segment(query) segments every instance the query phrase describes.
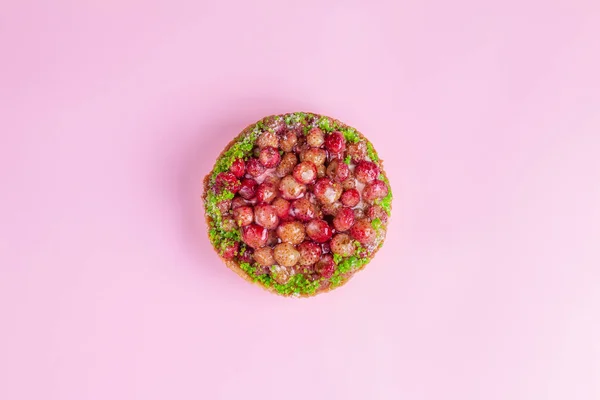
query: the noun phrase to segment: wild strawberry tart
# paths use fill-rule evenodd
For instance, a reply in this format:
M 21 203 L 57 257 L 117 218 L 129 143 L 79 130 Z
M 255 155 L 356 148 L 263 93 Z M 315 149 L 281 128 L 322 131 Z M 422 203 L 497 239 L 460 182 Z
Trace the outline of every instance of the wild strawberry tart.
M 392 192 L 380 158 L 370 142 L 357 130 L 335 119 L 311 113 L 298 112 L 266 117 L 242 131 L 221 153 L 209 175 L 204 180 L 204 201 L 210 241 L 227 266 L 247 280 L 255 283 L 274 293 L 286 296 L 312 296 L 341 286 L 369 263 L 384 242 L 391 210 Z

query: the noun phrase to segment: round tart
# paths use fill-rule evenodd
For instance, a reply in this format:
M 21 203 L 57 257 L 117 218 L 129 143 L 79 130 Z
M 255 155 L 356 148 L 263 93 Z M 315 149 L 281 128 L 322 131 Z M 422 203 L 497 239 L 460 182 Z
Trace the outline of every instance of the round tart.
M 380 158 L 371 143 L 357 130 L 335 119 L 311 113 L 299 112 L 266 117 L 243 130 L 221 153 L 209 175 L 204 180 L 204 202 L 210 241 L 227 266 L 244 278 L 274 293 L 286 296 L 312 296 L 341 286 L 369 263 L 384 242 L 391 210 L 392 192 Z

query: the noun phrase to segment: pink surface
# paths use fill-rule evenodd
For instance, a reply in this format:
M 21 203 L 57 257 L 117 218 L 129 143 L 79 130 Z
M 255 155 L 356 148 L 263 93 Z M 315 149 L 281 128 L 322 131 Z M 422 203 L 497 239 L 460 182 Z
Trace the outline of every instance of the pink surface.
M 0 6 L 0 322 L 0 400 L 234 399 L 589 400 L 600 398 L 600 6 L 597 0 L 553 1 L 296 1 L 251 1 L 7 1 Z M 383 157 L 397 197 L 388 242 L 369 268 L 337 292 L 306 301 L 278 298 L 246 283 L 222 266 L 208 246 L 200 210 L 199 187 L 220 149 L 242 128 L 266 114 L 306 110 L 335 116 L 367 133 Z

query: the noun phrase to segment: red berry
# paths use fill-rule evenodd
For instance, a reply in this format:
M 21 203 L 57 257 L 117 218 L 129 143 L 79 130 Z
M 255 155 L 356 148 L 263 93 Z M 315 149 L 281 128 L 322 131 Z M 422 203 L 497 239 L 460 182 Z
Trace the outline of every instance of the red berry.
M 330 242 L 331 246 L 332 253 L 337 254 L 343 257 L 347 257 L 351 256 L 355 253 L 356 249 L 354 242 L 349 235 L 344 233 L 339 233 L 341 234 L 336 234 Z
M 347 230 L 351 228 L 355 221 L 354 213 L 352 209 L 347 207 L 343 207 L 337 214 L 334 218 L 333 223 L 336 230 L 342 232 Z
M 318 219 L 314 219 L 306 224 L 306 234 L 313 240 L 317 242 L 322 243 L 330 240 L 332 236 L 332 232 L 331 228 L 327 222 L 323 220 Z
M 378 218 L 379 219 L 385 224 L 388 220 L 388 216 L 387 212 L 380 206 L 378 205 L 374 205 L 370 207 L 369 207 L 367 211 L 366 216 L 371 220 Z
M 332 254 L 326 254 L 321 257 L 321 259 L 316 263 L 315 267 L 316 271 L 324 278 L 330 278 L 334 274 L 335 270 L 335 265 Z
M 248 200 L 254 197 L 256 192 L 257 182 L 253 179 L 244 179 L 241 183 L 241 187 L 239 190 L 239 195 L 245 199 Z
M 340 182 L 342 182 L 348 178 L 350 172 L 348 165 L 338 159 L 334 159 L 327 168 L 327 175 L 333 180 Z
M 254 207 L 254 217 L 257 224 L 265 228 L 269 229 L 273 229 L 277 227 L 279 220 L 276 214 L 275 210 L 272 206 L 265 204 L 260 204 Z
M 222 252 L 222 257 L 227 260 L 232 260 L 235 256 L 237 253 L 239 249 L 239 242 L 235 242 L 235 243 L 226 247 Z
M 375 163 L 368 161 L 360 161 L 357 165 L 354 172 L 355 176 L 358 181 L 366 184 L 374 180 L 378 177 L 379 173 L 379 168 Z
M 245 163 L 243 159 L 239 158 L 232 163 L 230 170 L 236 177 L 240 178 L 244 176 L 245 172 Z
M 292 202 L 290 210 L 290 215 L 301 221 L 308 222 L 316 217 L 316 212 L 314 204 L 312 203 L 305 197 Z
M 297 156 L 293 153 L 285 153 L 279 164 L 276 169 L 276 175 L 281 178 L 292 173 L 294 168 L 298 164 Z
M 277 195 L 277 187 L 273 184 L 265 181 L 258 186 L 256 193 L 257 199 L 259 203 L 265 203 L 269 204 L 274 200 Z
M 278 197 L 273 201 L 272 205 L 274 208 L 278 217 L 285 220 L 290 218 L 290 202 L 280 197 Z
M 251 225 L 243 227 L 242 232 L 242 240 L 249 246 L 256 249 L 265 246 L 268 238 L 268 233 L 267 229 L 256 224 L 251 224 Z
M 331 251 L 330 242 L 324 242 L 326 243 L 322 243 L 321 248 L 322 246 L 322 254 L 331 253 Z
M 277 234 L 282 241 L 295 245 L 300 244 L 304 240 L 305 236 L 305 227 L 301 222 L 297 221 L 287 221 L 280 224 L 277 229 Z
M 248 204 L 247 201 L 243 198 L 239 196 L 236 196 L 232 201 L 231 208 L 234 209 L 238 207 L 246 206 Z
M 298 140 L 298 136 L 293 131 L 289 130 L 288 130 L 281 135 L 280 143 L 279 147 L 285 152 L 289 152 L 293 151 L 295 145 L 297 144 Z
M 259 159 L 262 165 L 263 165 L 267 168 L 271 168 L 275 167 L 280 163 L 281 157 L 277 148 L 268 146 L 262 149 L 259 156 Z
M 312 147 L 320 147 L 324 144 L 325 140 L 323 131 L 320 128 L 316 127 L 311 129 L 308 133 L 306 137 L 307 144 Z
M 279 186 L 279 190 L 282 197 L 286 199 L 291 200 L 299 198 L 306 192 L 306 186 L 296 181 L 293 176 L 287 174 L 281 181 Z
M 341 197 L 342 191 L 341 183 L 335 182 L 328 178 L 321 178 L 317 180 L 314 186 L 314 192 L 317 198 L 321 203 L 326 204 L 331 204 L 337 201 Z
M 297 248 L 300 254 L 300 262 L 299 260 L 300 265 L 311 265 L 316 263 L 319 259 L 322 253 L 322 250 L 320 245 L 314 242 L 310 241 L 303 241 Z
M 265 131 L 258 137 L 256 141 L 256 145 L 261 149 L 267 147 L 278 147 L 279 145 L 279 139 L 276 133 L 275 132 Z
M 254 177 L 257 177 L 261 175 L 265 172 L 265 168 L 258 159 L 254 158 L 250 158 L 246 163 L 246 169 L 248 174 Z
M 305 184 L 313 183 L 317 176 L 317 169 L 313 163 L 307 161 L 304 161 L 295 166 L 293 173 L 294 178 L 300 183 Z
M 342 152 L 345 148 L 345 138 L 341 132 L 333 132 L 325 138 L 325 147 L 332 153 L 338 153 Z
M 342 194 L 341 199 L 342 204 L 343 204 L 348 207 L 355 207 L 360 201 L 360 194 L 358 190 L 354 189 L 349 189 L 351 190 L 347 190 Z
M 286 267 L 293 267 L 299 262 L 300 258 L 300 254 L 292 244 L 284 242 L 276 245 L 274 249 L 274 258 L 277 263 L 281 266 Z
M 232 204 L 232 200 L 222 200 L 217 204 L 217 208 L 218 208 L 221 214 L 226 214 L 231 208 Z
M 347 150 L 346 154 L 351 157 L 352 162 L 357 163 L 364 160 L 367 156 L 367 147 L 365 142 L 361 141 L 360 142 L 354 143 L 349 144 Z
M 265 247 L 258 249 L 254 252 L 253 257 L 256 262 L 260 265 L 269 267 L 275 264 L 275 260 L 273 256 L 273 249 L 270 247 Z
M 301 152 L 300 154 L 300 161 L 309 161 L 313 163 L 317 167 L 324 164 L 326 160 L 327 156 L 327 152 L 325 150 L 318 148 L 310 148 Z
M 366 185 L 363 191 L 363 198 L 367 201 L 371 202 L 377 199 L 380 199 L 388 195 L 388 188 L 386 184 L 380 180 L 376 179 Z
M 222 172 L 217 175 L 215 182 L 216 186 L 219 191 L 224 189 L 232 192 L 233 193 L 237 193 L 240 189 L 240 182 L 233 173 L 229 172 Z
M 361 219 L 354 224 L 350 230 L 350 234 L 352 238 L 364 245 L 372 244 L 375 240 L 377 236 L 375 229 L 372 227 L 371 222 L 367 219 Z
M 238 226 L 247 226 L 251 224 L 253 220 L 254 216 L 252 207 L 248 206 L 242 206 L 234 209 L 233 211 L 234 219 Z

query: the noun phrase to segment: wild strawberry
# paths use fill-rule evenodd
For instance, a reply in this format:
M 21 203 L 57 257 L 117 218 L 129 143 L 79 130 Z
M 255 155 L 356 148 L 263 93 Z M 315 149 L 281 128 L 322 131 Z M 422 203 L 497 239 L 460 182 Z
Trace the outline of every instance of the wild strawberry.
M 317 198 L 321 203 L 326 204 L 330 204 L 336 202 L 341 196 L 342 192 L 342 188 L 339 182 L 335 182 L 328 178 L 319 178 L 314 187 L 314 192 Z
M 248 174 L 254 177 L 257 177 L 261 175 L 265 172 L 265 168 L 263 164 L 257 159 L 255 158 L 250 158 L 246 163 L 246 170 Z
M 316 217 L 316 212 L 315 205 L 312 203 L 305 197 L 300 199 L 294 200 L 291 204 L 290 215 L 301 221 L 306 222 L 310 221 Z
M 267 241 L 268 236 L 268 232 L 265 228 L 255 224 L 251 224 L 242 228 L 242 240 L 249 246 L 256 249 L 265 246 Z
M 375 163 L 368 161 L 360 161 L 356 166 L 354 173 L 357 180 L 362 183 L 368 183 L 374 180 L 378 177 L 379 173 L 379 168 Z
M 300 183 L 304 184 L 308 184 L 312 183 L 316 180 L 317 176 L 317 169 L 313 163 L 307 161 L 304 161 L 295 166 L 293 173 L 294 178 Z
M 377 199 L 380 199 L 388 195 L 388 188 L 386 184 L 382 180 L 376 179 L 366 185 L 363 191 L 363 197 L 366 201 L 371 202 Z
M 318 262 L 316 263 L 315 268 L 320 275 L 325 278 L 330 278 L 334 274 L 335 270 L 335 264 L 333 258 L 331 254 L 324 254 Z
M 299 198 L 306 192 L 306 186 L 296 181 L 294 177 L 290 175 L 286 175 L 281 181 L 279 186 L 279 190 L 281 195 L 284 199 L 291 200 Z
M 229 172 L 222 172 L 217 175 L 215 180 L 215 184 L 218 191 L 225 189 L 233 193 L 237 193 L 240 189 L 240 182 L 233 173 Z
M 325 242 L 331 239 L 332 233 L 331 227 L 329 225 L 326 221 L 317 219 L 315 219 L 307 223 L 306 228 L 306 233 L 310 238 L 316 242 L 321 243 Z
M 314 242 L 310 241 L 303 241 L 297 248 L 300 254 L 300 258 L 299 263 L 304 266 L 309 265 L 315 264 L 319 259 L 322 253 L 322 250 L 320 245 Z
M 341 201 L 345 206 L 350 207 L 355 207 L 360 201 L 360 194 L 358 190 L 354 189 L 350 189 L 343 192 L 343 193 L 341 197 Z
M 245 172 L 246 169 L 244 160 L 240 158 L 237 158 L 232 164 L 230 168 L 230 171 L 238 178 L 240 178 L 244 176 Z
M 288 243 L 281 243 L 276 245 L 274 249 L 274 256 L 275 260 L 280 266 L 289 267 L 293 267 L 299 262 L 300 258 L 300 254 L 292 244 Z
M 267 204 L 260 204 L 254 207 L 254 218 L 256 223 L 261 226 L 267 229 L 272 229 L 276 228 L 279 222 L 275 209 L 271 206 Z
M 239 191 L 240 196 L 247 200 L 252 199 L 255 195 L 256 191 L 257 183 L 254 179 L 244 179 L 241 183 L 241 187 Z
M 352 209 L 347 207 L 343 207 L 336 215 L 333 220 L 333 224 L 336 230 L 337 231 L 342 232 L 347 230 L 351 228 L 355 221 L 354 213 Z
M 368 219 L 361 219 L 354 224 L 350 230 L 350 234 L 352 238 L 356 240 L 363 245 L 367 245 L 372 244 L 375 240 L 377 235 L 375 230 Z
M 273 147 L 266 147 L 261 150 L 259 157 L 259 160 L 264 167 L 268 168 L 274 168 L 280 163 L 281 157 L 277 148 Z
M 334 132 L 330 134 L 325 138 L 325 146 L 330 152 L 335 154 L 340 153 L 345 149 L 345 140 L 344 135 L 340 132 Z
M 270 204 L 276 197 L 278 192 L 277 188 L 274 184 L 265 181 L 258 186 L 256 192 L 256 196 L 259 203 L 263 203 Z
M 234 219 L 237 225 L 241 227 L 250 225 L 253 221 L 254 215 L 252 207 L 248 206 L 242 206 L 234 209 L 233 211 Z

